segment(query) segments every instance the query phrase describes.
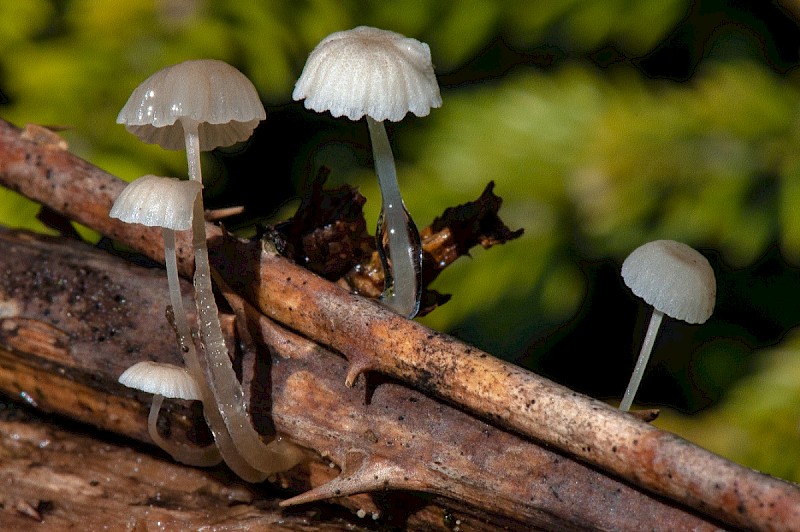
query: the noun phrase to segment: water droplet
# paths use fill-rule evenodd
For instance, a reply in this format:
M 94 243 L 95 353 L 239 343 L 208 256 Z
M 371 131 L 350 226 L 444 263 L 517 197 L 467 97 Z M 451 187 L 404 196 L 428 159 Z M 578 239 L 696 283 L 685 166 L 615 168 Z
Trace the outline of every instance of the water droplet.
M 35 408 L 38 408 L 38 404 L 31 395 L 24 391 L 20 392 L 20 398 L 24 401 L 31 406 Z

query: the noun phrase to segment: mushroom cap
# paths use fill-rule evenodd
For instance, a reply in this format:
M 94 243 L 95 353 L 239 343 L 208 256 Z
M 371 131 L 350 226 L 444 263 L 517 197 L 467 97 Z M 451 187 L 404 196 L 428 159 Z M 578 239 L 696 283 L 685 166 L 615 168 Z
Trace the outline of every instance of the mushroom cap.
M 409 111 L 418 116 L 427 116 L 431 107 L 440 107 L 442 102 L 432 64 L 430 50 L 427 44 L 394 32 L 360 25 L 352 30 L 336 32 L 323 39 L 310 54 L 300 77 L 296 83 L 292 96 L 296 101 L 305 98 L 305 107 L 319 112 L 330 111 L 334 117 L 345 116 L 352 120 L 360 120 L 365 114 L 377 121 L 400 121 Z
M 190 60 L 160 70 L 149 77 L 135 89 L 117 117 L 117 123 L 124 124 L 126 129 L 147 143 L 157 143 L 166 149 L 177 150 L 184 149 L 185 145 L 182 121 L 195 121 L 199 127 L 200 150 L 206 151 L 246 140 L 266 114 L 255 87 L 240 71 L 225 62 L 217 60 Z
M 120 375 L 118 382 L 128 387 L 149 393 L 161 395 L 168 398 L 195 400 L 201 399 L 196 381 L 186 369 L 171 364 L 167 364 L 150 361 L 143 361 L 135 364 L 127 369 Z
M 186 230 L 191 227 L 194 201 L 202 189 L 202 184 L 196 181 L 150 175 L 145 175 L 128 184 L 116 199 L 109 213 L 110 217 L 119 219 L 127 223 L 138 223 L 146 226 L 167 228 L 178 231 Z
M 693 324 L 705 322 L 713 312 L 716 296 L 716 282 L 714 273 L 707 259 L 696 250 L 685 244 L 670 240 L 658 240 L 644 244 L 633 251 L 624 261 L 622 267 L 622 276 L 626 284 L 634 293 L 656 309 L 671 317 Z

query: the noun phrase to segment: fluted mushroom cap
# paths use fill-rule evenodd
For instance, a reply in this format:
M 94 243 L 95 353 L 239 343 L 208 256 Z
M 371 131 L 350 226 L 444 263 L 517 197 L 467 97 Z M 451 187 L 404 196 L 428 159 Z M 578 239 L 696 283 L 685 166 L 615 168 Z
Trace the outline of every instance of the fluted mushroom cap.
M 124 371 L 117 380 L 125 386 L 153 394 L 157 394 L 169 398 L 192 400 L 201 400 L 200 395 L 196 381 L 186 369 L 169 364 L 159 363 L 151 361 L 144 361 L 135 364 Z
M 360 25 L 352 30 L 336 32 L 323 39 L 310 54 L 292 95 L 295 100 L 305 99 L 305 107 L 320 112 L 329 111 L 334 117 L 345 116 L 352 120 L 359 120 L 366 114 L 377 121 L 399 121 L 409 112 L 419 116 L 427 116 L 432 107 L 440 107 L 442 102 L 437 81 L 435 77 L 428 45 L 412 38 L 408 38 L 398 33 Z
M 145 175 L 128 184 L 116 199 L 109 213 L 110 217 L 119 219 L 127 223 L 138 223 L 146 226 L 167 228 L 178 231 L 187 230 L 191 227 L 194 200 L 202 189 L 202 184 L 196 181 L 150 175 Z
M 248 139 L 259 122 L 267 117 L 254 85 L 240 71 L 225 62 L 217 60 L 190 60 L 163 69 L 150 76 L 135 89 L 117 117 L 117 123 L 124 124 L 126 129 L 147 143 L 157 143 L 166 149 L 179 150 L 185 147 L 183 128 L 180 121 L 190 120 L 199 123 L 200 150 L 207 151 L 222 146 L 228 146 Z
M 682 243 L 670 240 L 657 240 L 645 244 L 634 250 L 624 261 L 622 267 L 622 276 L 626 284 L 634 293 L 656 309 L 671 317 L 693 324 L 705 322 L 713 312 L 716 296 L 716 282 L 713 270 L 706 258 L 694 249 Z

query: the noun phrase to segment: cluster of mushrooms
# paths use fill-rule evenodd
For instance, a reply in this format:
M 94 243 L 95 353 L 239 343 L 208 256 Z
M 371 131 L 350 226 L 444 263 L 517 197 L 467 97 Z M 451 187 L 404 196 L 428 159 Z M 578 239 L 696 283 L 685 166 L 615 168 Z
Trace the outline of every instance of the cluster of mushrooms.
M 258 482 L 296 465 L 303 457 L 300 449 L 279 437 L 266 444 L 250 422 L 241 385 L 236 376 L 225 344 L 214 297 L 206 241 L 200 152 L 247 140 L 266 115 L 255 87 L 240 71 L 218 60 L 191 60 L 159 70 L 135 89 L 116 120 L 142 140 L 173 150 L 186 149 L 189 180 L 146 175 L 130 183 L 116 200 L 109 214 L 125 222 L 162 228 L 168 284 L 174 324 L 185 368 L 145 361 L 126 369 L 119 379 L 121 384 L 154 394 L 148 427 L 152 440 L 179 461 L 202 467 L 224 462 L 245 481 Z M 392 32 L 364 26 L 329 35 L 312 51 L 292 96 L 304 100 L 307 108 L 358 121 L 366 115 L 382 197 L 382 208 L 376 232 L 377 247 L 385 272 L 385 287 L 381 300 L 394 311 L 408 318 L 414 318 L 420 305 L 422 252 L 418 233 L 399 192 L 393 156 L 383 122 L 401 120 L 409 111 L 421 117 L 442 104 L 428 45 Z M 164 397 L 202 401 L 204 414 L 215 443 L 203 448 L 170 441 L 158 433 L 157 420 Z M 198 344 L 195 340 L 179 287 L 174 231 L 192 231 L 195 273 L 193 282 L 197 316 Z
M 251 424 L 241 384 L 236 377 L 224 339 L 214 297 L 206 241 L 200 152 L 247 140 L 266 115 L 255 87 L 240 71 L 218 60 L 191 60 L 159 70 L 135 89 L 116 120 L 142 140 L 172 150 L 186 149 L 189 180 L 146 175 L 127 185 L 114 204 L 109 215 L 123 221 L 162 228 L 171 307 L 183 368 L 145 360 L 126 370 L 119 378 L 121 384 L 154 394 L 148 426 L 152 440 L 179 461 L 195 466 L 210 466 L 223 462 L 246 481 L 258 482 L 296 465 L 303 458 L 300 449 L 279 437 L 267 443 Z M 422 253 L 419 234 L 401 198 L 392 152 L 383 122 L 400 120 L 409 112 L 421 117 L 442 104 L 428 45 L 393 32 L 363 26 L 329 35 L 312 51 L 292 94 L 295 101 L 304 99 L 306 108 L 357 121 L 366 116 L 382 198 L 382 208 L 377 224 L 376 243 L 385 273 L 385 285 L 381 300 L 391 309 L 411 320 L 420 306 Z M 715 291 L 714 275 L 707 261 L 693 249 L 673 241 L 656 241 L 637 249 L 625 262 L 622 275 L 634 292 L 655 307 L 641 356 L 621 406 L 626 411 L 632 402 L 663 314 L 695 323 L 705 321 L 713 310 Z M 204 414 L 215 443 L 200 447 L 165 439 L 156 429 L 163 398 L 202 400 Z M 197 316 L 196 339 L 180 292 L 174 232 L 192 230 L 195 273 L 193 281 Z

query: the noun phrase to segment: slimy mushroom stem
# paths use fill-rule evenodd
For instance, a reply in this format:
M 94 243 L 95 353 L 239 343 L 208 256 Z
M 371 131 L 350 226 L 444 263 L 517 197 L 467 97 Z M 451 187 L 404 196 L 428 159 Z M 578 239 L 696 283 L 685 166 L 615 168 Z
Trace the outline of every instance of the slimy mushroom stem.
M 402 199 L 398 183 L 393 155 L 384 124 L 366 115 L 373 153 L 374 163 L 382 197 L 382 205 L 376 232 L 377 247 L 384 270 L 385 284 L 381 299 L 397 313 L 412 319 L 419 310 L 421 294 L 421 281 L 422 251 L 419 233 Z
M 199 125 L 197 121 L 186 118 L 178 119 L 184 131 L 184 139 L 187 162 L 187 170 L 189 178 L 202 184 L 201 153 L 199 135 Z
M 206 358 L 206 380 L 217 405 L 220 416 L 226 427 L 237 453 L 253 468 L 267 475 L 286 470 L 296 464 L 294 456 L 280 452 L 286 444 L 276 439 L 266 445 L 253 427 L 247 409 L 243 390 L 236 376 L 221 328 L 217 306 L 214 296 L 207 246 L 202 195 L 198 194 L 194 204 L 193 227 L 193 246 L 195 261 L 194 285 L 199 327 Z M 190 180 L 202 182 L 199 145 L 196 122 L 188 120 L 185 129 L 187 162 Z
M 170 290 L 170 298 L 173 309 L 173 317 L 185 365 L 190 374 L 195 378 L 200 398 L 204 406 L 203 412 L 216 444 L 217 464 L 220 458 L 241 478 L 249 482 L 262 482 L 268 475 L 254 468 L 241 457 L 221 416 L 214 397 L 205 378 L 191 333 L 179 288 L 179 281 L 176 256 L 174 230 L 163 228 L 165 247 L 165 262 Z M 153 441 L 177 460 L 190 465 L 203 465 L 200 461 L 204 459 L 201 450 L 193 451 L 172 446 L 159 435 L 154 424 L 159 411 L 153 406 L 150 413 L 149 433 Z M 159 396 L 154 396 L 154 406 L 157 400 L 160 406 Z
M 441 106 L 441 97 L 432 64 L 429 45 L 394 32 L 363 26 L 349 30 L 332 33 L 321 41 L 310 54 L 292 93 L 294 100 L 305 99 L 305 107 L 320 112 L 329 111 L 334 117 L 345 116 L 353 121 L 366 117 L 370 134 L 377 176 L 382 195 L 382 208 L 376 233 L 376 244 L 384 270 L 385 282 L 381 300 L 394 311 L 410 319 L 416 315 L 420 306 L 422 257 L 419 233 L 403 203 L 398 186 L 393 155 L 383 121 L 400 121 L 409 111 L 417 116 L 427 116 L 431 108 Z
M 234 473 L 247 482 L 256 483 L 264 481 L 270 475 L 255 468 L 240 454 L 237 446 L 225 423 L 217 406 L 213 395 L 207 385 L 200 388 L 204 406 L 203 412 L 207 423 L 214 437 L 215 442 L 220 454 L 226 464 Z

